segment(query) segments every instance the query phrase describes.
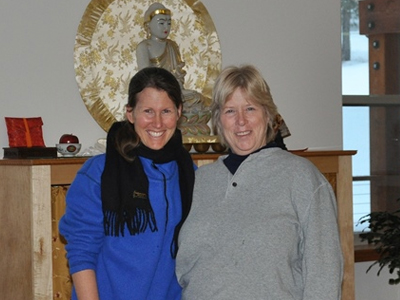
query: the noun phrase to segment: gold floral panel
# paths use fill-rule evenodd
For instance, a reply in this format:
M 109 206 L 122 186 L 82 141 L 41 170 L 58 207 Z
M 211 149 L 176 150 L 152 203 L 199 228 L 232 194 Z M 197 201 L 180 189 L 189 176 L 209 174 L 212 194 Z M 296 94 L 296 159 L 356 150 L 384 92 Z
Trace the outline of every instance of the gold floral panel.
M 87 7 L 81 20 L 75 41 L 74 56 L 74 66 L 80 93 L 85 105 L 92 116 L 106 132 L 113 122 L 122 120 L 124 116 L 124 107 L 127 102 L 129 81 L 138 70 L 136 59 L 136 48 L 139 42 L 146 38 L 146 33 L 143 26 L 144 13 L 154 1 L 138 0 L 92 0 Z M 179 46 L 182 58 L 185 63 L 185 70 L 187 74 L 185 78 L 185 88 L 195 90 L 211 98 L 212 87 L 215 79 L 221 70 L 222 60 L 219 39 L 212 20 L 206 9 L 200 1 L 186 0 L 166 0 L 160 2 L 172 11 L 172 26 L 169 38 L 175 41 Z

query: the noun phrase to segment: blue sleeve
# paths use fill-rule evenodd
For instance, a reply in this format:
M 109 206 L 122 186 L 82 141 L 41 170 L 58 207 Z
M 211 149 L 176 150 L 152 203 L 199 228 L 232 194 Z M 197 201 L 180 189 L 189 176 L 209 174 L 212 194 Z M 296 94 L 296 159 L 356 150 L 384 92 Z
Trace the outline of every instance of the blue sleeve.
M 87 269 L 96 269 L 98 256 L 104 240 L 103 218 L 101 198 L 101 187 L 100 189 L 101 175 L 104 168 L 105 158 L 104 154 L 88 159 L 78 172 L 67 193 L 66 200 L 66 211 L 59 223 L 59 232 L 63 235 L 67 242 L 66 249 L 71 274 Z

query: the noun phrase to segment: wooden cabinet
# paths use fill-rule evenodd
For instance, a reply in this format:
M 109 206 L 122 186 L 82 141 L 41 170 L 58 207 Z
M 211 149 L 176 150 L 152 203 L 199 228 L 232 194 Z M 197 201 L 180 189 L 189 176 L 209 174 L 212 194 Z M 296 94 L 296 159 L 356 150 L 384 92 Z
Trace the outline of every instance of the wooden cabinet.
M 64 159 L 22 160 L 0 160 L 0 243 L 1 247 L 0 268 L 3 274 L 0 278 L 0 299 L 13 299 L 46 300 L 53 299 L 53 280 L 52 225 L 51 202 L 51 186 L 63 185 L 71 183 L 77 171 L 86 159 L 82 158 Z
M 74 178 L 76 173 L 87 158 L 58 158 L 56 159 L 7 159 L 0 160 L 0 243 L 1 247 L 0 266 L 3 274 L 0 278 L 0 289 L 2 299 L 30 299 L 35 300 L 68 299 L 67 293 L 54 290 L 56 283 L 67 264 L 61 249 L 57 228 L 57 215 L 62 215 L 64 202 L 56 199 L 63 199 L 67 188 Z M 342 292 L 342 300 L 354 300 L 354 254 L 353 231 L 351 156 L 356 152 L 352 151 L 307 151 L 294 153 L 308 159 L 314 163 L 326 177 L 333 187 L 337 197 L 339 226 L 342 248 L 345 259 L 345 271 Z M 193 154 L 193 158 L 198 166 L 213 162 L 220 154 Z

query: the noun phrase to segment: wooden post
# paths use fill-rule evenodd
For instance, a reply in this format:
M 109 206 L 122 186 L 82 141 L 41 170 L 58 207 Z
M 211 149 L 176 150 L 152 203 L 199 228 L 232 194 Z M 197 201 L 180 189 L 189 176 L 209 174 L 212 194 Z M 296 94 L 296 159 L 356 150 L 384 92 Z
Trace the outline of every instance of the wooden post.
M 391 94 L 400 94 L 400 75 L 399 77 L 400 65 L 400 1 L 384 0 L 364 0 L 359 2 L 360 30 L 360 34 L 366 35 L 369 40 L 369 56 L 370 94 L 376 94 L 380 95 Z
M 364 0 L 359 2 L 360 34 L 366 35 L 369 40 L 369 86 L 371 95 L 400 95 L 400 1 L 386 0 Z M 400 152 L 400 126 L 397 121 L 400 115 L 400 107 L 370 107 L 370 135 L 371 151 L 370 155 L 371 163 L 371 197 L 371 209 L 375 211 L 393 210 L 396 204 L 396 200 L 400 195 L 400 184 L 393 184 L 393 178 L 400 176 L 400 163 L 398 159 Z

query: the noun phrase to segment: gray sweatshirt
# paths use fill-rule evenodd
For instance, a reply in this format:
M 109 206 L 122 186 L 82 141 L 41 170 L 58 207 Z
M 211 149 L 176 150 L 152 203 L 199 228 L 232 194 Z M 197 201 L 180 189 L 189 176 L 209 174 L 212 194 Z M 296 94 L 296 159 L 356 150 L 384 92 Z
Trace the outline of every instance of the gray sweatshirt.
M 223 163 L 224 157 L 220 157 L 215 163 L 200 167 L 196 172 L 196 177 L 193 204 L 189 215 L 180 233 L 176 272 L 179 282 L 183 288 L 183 300 L 340 300 L 343 265 L 337 222 L 336 201 L 331 185 L 312 163 L 305 159 L 278 148 L 268 148 L 251 155 L 242 163 L 233 176 Z

